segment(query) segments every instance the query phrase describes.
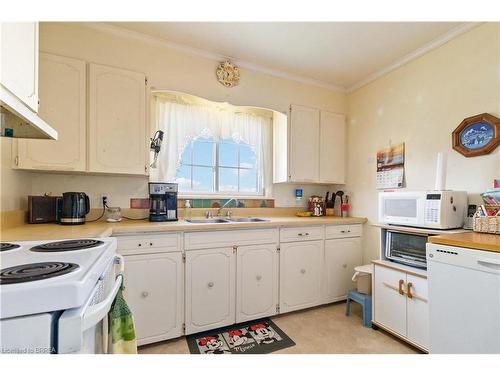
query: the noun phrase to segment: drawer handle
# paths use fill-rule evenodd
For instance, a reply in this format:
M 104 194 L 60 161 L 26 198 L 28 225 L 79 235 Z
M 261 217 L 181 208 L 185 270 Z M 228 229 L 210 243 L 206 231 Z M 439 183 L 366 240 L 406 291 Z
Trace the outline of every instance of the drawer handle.
M 149 293 L 147 291 L 143 291 L 145 292 L 142 292 L 142 297 L 145 298 L 149 296 Z
M 306 270 L 304 269 L 302 269 L 300 270 L 301 274 L 305 274 L 306 272 Z
M 344 233 L 349 233 L 352 231 L 348 230 L 340 230 L 342 231 L 340 232 L 346 234 Z
M 400 279 L 399 282 L 399 284 L 398 291 L 400 295 L 404 295 L 406 293 L 403 290 L 403 288 L 404 280 Z
M 153 243 L 151 242 L 148 244 L 151 246 L 153 246 Z
M 411 289 L 413 286 L 413 285 L 410 281 L 407 285 L 407 297 L 411 299 L 413 298 L 413 293 L 412 295 Z
M 309 236 L 309 233 L 305 232 L 307 233 L 298 233 L 298 236 Z
M 210 282 L 207 284 L 208 288 L 212 288 L 214 286 L 214 282 Z
M 262 277 L 261 275 L 257 275 L 256 278 L 257 281 L 259 281 L 263 278 Z
M 140 243 L 139 242 L 138 247 L 141 247 L 143 245 Z

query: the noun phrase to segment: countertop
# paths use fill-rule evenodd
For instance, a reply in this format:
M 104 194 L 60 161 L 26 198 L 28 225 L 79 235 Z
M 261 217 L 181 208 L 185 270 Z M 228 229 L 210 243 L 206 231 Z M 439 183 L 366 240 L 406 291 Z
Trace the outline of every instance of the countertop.
M 466 232 L 468 233 L 448 234 L 430 237 L 429 240 L 432 243 L 451 246 L 496 252 L 500 252 L 500 235 L 491 234 L 474 232 Z
M 333 217 L 312 217 L 278 216 L 270 217 L 258 216 L 270 221 L 249 223 L 221 223 L 200 224 L 189 223 L 185 221 L 153 223 L 146 220 L 129 220 L 125 219 L 118 223 L 110 223 L 102 221 L 80 225 L 38 224 L 25 224 L 1 230 L 0 237 L 1 242 L 15 241 L 48 240 L 106 237 L 114 235 L 122 235 L 134 233 L 181 231 L 204 231 L 261 228 L 269 227 L 321 225 L 329 224 L 333 225 L 362 224 L 366 222 L 366 218 L 351 217 L 347 218 Z

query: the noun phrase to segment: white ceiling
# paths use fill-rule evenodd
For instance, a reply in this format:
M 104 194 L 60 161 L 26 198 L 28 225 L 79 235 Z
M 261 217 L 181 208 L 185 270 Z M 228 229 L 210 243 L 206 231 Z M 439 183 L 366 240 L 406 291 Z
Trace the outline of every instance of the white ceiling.
M 258 67 L 305 80 L 313 80 L 322 85 L 348 90 L 358 86 L 387 70 L 392 66 L 399 65 L 409 59 L 445 42 L 473 25 L 454 22 L 329 22 L 322 23 L 302 22 L 298 23 L 282 22 L 259 23 L 187 22 L 114 22 L 113 25 L 160 39 L 172 43 L 216 55 L 232 58 L 243 67 L 248 66 Z

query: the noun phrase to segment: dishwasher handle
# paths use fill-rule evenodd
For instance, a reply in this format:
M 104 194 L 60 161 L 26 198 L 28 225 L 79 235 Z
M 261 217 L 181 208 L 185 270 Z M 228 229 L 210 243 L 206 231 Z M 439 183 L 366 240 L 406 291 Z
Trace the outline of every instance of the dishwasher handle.
M 477 258 L 477 263 L 483 266 L 490 268 L 494 270 L 500 271 L 500 260 L 496 259 L 488 258 L 479 258 L 478 260 Z

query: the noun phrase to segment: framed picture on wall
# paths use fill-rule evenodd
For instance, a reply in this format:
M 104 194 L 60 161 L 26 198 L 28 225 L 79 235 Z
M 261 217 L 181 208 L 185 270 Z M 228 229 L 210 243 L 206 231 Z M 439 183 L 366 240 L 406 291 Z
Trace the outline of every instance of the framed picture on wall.
M 500 119 L 492 115 L 485 113 L 466 118 L 461 123 L 452 133 L 452 141 L 453 149 L 457 151 L 466 157 L 470 157 L 484 155 L 491 153 L 500 144 Z

